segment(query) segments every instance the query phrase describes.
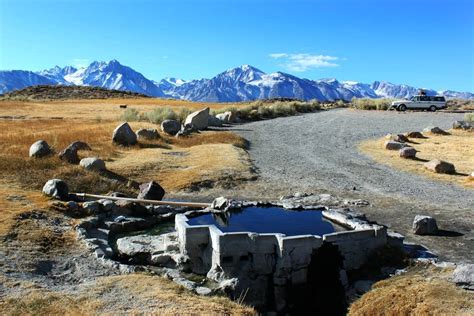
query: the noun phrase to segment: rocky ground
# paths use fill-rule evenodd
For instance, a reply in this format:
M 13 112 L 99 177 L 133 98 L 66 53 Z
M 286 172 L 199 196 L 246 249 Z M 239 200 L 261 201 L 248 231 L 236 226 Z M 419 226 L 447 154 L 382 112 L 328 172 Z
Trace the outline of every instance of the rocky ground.
M 280 196 L 294 192 L 323 192 L 345 197 L 366 199 L 372 204 L 362 210 L 372 219 L 406 235 L 409 240 L 426 245 L 444 260 L 472 262 L 474 227 L 474 191 L 458 186 L 429 179 L 393 169 L 385 165 L 378 164 L 358 151 L 358 144 L 363 140 L 382 137 L 388 133 L 402 133 L 410 131 L 420 131 L 429 126 L 438 126 L 445 129 L 451 128 L 453 121 L 461 119 L 463 114 L 418 112 L 358 111 L 346 109 L 338 109 L 298 116 L 255 122 L 238 126 L 232 130 L 250 141 L 249 153 L 259 175 L 259 180 L 251 183 L 239 190 L 213 192 L 209 194 L 225 194 L 249 198 L 264 199 L 276 199 Z M 417 236 L 411 233 L 411 226 L 415 214 L 425 214 L 435 216 L 445 236 Z

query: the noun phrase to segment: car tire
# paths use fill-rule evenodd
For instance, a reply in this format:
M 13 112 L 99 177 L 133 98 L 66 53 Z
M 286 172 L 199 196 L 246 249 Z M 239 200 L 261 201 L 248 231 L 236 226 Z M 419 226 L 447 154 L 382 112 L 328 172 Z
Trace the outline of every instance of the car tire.
M 405 104 L 401 104 L 400 106 L 399 104 L 398 110 L 401 111 L 406 111 L 407 109 L 406 105 Z
M 436 106 L 433 105 L 429 107 L 429 111 L 431 112 L 435 112 L 437 110 Z

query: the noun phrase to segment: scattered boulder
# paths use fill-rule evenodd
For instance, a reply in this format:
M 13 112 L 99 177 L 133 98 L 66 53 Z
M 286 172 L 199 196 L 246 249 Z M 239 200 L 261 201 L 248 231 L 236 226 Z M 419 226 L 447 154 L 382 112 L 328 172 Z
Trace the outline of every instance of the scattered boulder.
M 159 137 L 158 131 L 155 129 L 139 129 L 136 133 L 138 139 L 147 139 L 149 140 L 158 139 Z
M 195 132 L 199 133 L 199 129 L 195 126 L 192 124 L 187 124 L 182 127 L 182 128 L 176 135 L 176 137 L 187 136 L 188 136 Z
M 455 121 L 453 124 L 453 129 L 457 129 L 470 130 L 474 129 L 474 125 L 470 122 L 466 121 Z
M 412 228 L 414 233 L 418 235 L 434 235 L 438 233 L 438 229 L 436 221 L 433 217 L 422 215 L 416 215 L 413 222 Z
M 114 130 L 112 138 L 113 142 L 120 145 L 124 146 L 128 146 L 133 145 L 137 143 L 137 136 L 133 131 L 129 125 L 129 124 L 125 122 L 120 125 Z
M 406 147 L 412 147 L 404 143 L 393 141 L 386 141 L 384 145 L 385 149 L 390 150 L 399 150 Z
M 87 201 L 89 202 L 84 202 L 82 205 L 82 207 L 88 215 L 96 215 L 102 213 L 102 212 L 104 209 L 102 204 L 97 201 Z
M 407 133 L 406 137 L 407 136 L 409 138 L 427 138 L 420 132 L 418 132 L 414 131 L 416 132 L 411 132 Z
M 428 127 L 423 130 L 423 131 L 438 135 L 449 135 L 449 133 L 438 127 Z
M 140 192 L 137 197 L 138 199 L 155 200 L 162 200 L 165 194 L 165 190 L 157 183 L 155 181 L 151 181 L 151 182 L 141 184 L 139 187 L 140 188 Z
M 434 159 L 424 164 L 424 168 L 425 168 L 436 173 L 439 173 L 452 174 L 456 173 L 455 166 L 451 163 L 436 159 Z
M 416 158 L 416 155 L 417 151 L 415 148 L 411 147 L 406 147 L 399 150 L 400 157 L 408 159 L 412 159 Z
M 94 157 L 90 157 L 86 158 L 83 158 L 80 162 L 79 164 L 87 170 L 92 171 L 105 171 L 106 169 L 105 162 L 102 160 L 98 158 Z
M 48 196 L 53 197 L 57 199 L 63 200 L 67 200 L 69 196 L 69 189 L 66 183 L 63 181 L 59 179 L 51 179 L 46 182 L 42 190 L 43 193 Z
M 88 151 L 92 150 L 90 146 L 86 143 L 81 141 L 75 141 L 69 145 L 68 148 L 75 148 L 77 151 L 82 150 L 88 150 Z
M 236 114 L 230 111 L 225 111 L 227 112 L 221 113 L 216 115 L 216 118 L 220 119 L 223 123 L 231 123 L 236 121 Z
M 171 135 L 176 135 L 181 129 L 181 123 L 176 120 L 164 120 L 161 124 L 161 130 L 165 133 Z
M 80 160 L 78 154 L 76 153 L 80 150 L 91 150 L 91 148 L 87 143 L 80 141 L 76 141 L 72 143 L 69 146 L 59 153 L 59 158 L 72 164 L 79 164 Z
M 452 279 L 452 281 L 457 284 L 456 285 L 460 286 L 469 290 L 474 290 L 474 264 L 459 264 L 453 272 Z
M 194 126 L 199 130 L 203 130 L 207 128 L 209 124 L 209 110 L 210 110 L 207 106 L 207 108 L 194 112 L 188 115 L 184 123 L 185 126 L 189 124 L 193 125 Z
M 217 127 L 221 127 L 223 125 L 223 121 L 214 116 L 210 115 L 209 116 L 208 121 L 208 125 L 210 126 Z
M 52 154 L 52 151 L 50 147 L 47 142 L 43 140 L 40 140 L 31 145 L 31 146 L 29 150 L 29 157 L 40 158 L 45 157 Z
M 404 142 L 409 142 L 409 140 L 405 135 L 401 134 L 397 134 L 394 138 L 393 140 L 397 142 L 401 142 L 406 143 Z
M 229 207 L 230 203 L 229 199 L 228 199 L 224 197 L 219 197 L 215 199 L 214 199 L 211 205 L 211 209 L 219 211 L 226 211 Z
M 78 164 L 80 160 L 79 157 L 77 153 L 77 149 L 75 147 L 71 147 L 69 146 L 58 154 L 60 159 L 72 164 Z

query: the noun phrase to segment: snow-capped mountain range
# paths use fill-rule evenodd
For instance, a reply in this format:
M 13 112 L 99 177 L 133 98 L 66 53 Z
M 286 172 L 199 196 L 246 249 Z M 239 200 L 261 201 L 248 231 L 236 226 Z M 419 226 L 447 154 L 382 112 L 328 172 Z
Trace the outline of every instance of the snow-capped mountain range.
M 168 97 L 193 101 L 216 102 L 230 102 L 247 101 L 270 98 L 293 98 L 305 100 L 316 99 L 321 101 L 346 100 L 365 97 L 370 98 L 386 97 L 393 98 L 405 98 L 418 94 L 419 88 L 401 84 L 394 84 L 383 81 L 376 81 L 371 84 L 361 83 L 353 81 L 339 81 L 335 79 L 327 79 L 313 80 L 305 79 L 281 72 L 266 73 L 254 67 L 247 65 L 227 70 L 210 79 L 203 79 L 187 81 L 175 78 L 165 78 L 159 81 L 153 81 L 146 78 L 140 73 L 127 66 L 122 65 L 116 59 L 108 62 L 93 62 L 87 67 L 78 69 L 71 66 L 61 67 L 57 66 L 51 69 L 35 72 L 18 70 L 6 71 L 0 71 L 0 94 L 34 85 L 75 85 L 94 86 L 118 90 L 132 91 L 155 97 Z M 449 98 L 457 98 L 474 99 L 474 94 L 469 92 L 437 91 L 430 89 L 423 89 L 430 95 L 444 95 Z

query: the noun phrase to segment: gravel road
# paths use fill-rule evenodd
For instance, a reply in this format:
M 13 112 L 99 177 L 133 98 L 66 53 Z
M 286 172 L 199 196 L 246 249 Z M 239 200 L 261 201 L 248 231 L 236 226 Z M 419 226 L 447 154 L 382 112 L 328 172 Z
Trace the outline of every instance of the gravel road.
M 250 156 L 260 174 L 260 192 L 265 192 L 267 196 L 272 197 L 272 192 L 328 192 L 336 195 L 363 198 L 374 204 L 376 209 L 366 210 L 377 221 L 409 234 L 411 222 L 415 214 L 421 212 L 438 216 L 445 228 L 464 233 L 464 239 L 455 241 L 452 237 L 443 248 L 451 247 L 457 242 L 470 244 L 467 254 L 460 257 L 465 259 L 473 248 L 473 229 L 474 191 L 450 184 L 428 179 L 420 176 L 393 169 L 388 166 L 376 163 L 371 159 L 358 151 L 357 146 L 363 140 L 382 137 L 388 133 L 403 133 L 409 131 L 420 131 L 429 126 L 438 126 L 444 129 L 450 128 L 454 120 L 462 119 L 464 114 L 419 112 L 357 111 L 346 109 L 336 109 L 327 111 L 271 120 L 255 122 L 236 127 L 234 131 L 250 141 Z M 422 241 L 431 244 L 429 238 Z

